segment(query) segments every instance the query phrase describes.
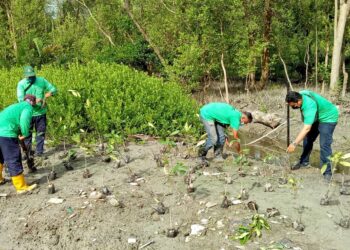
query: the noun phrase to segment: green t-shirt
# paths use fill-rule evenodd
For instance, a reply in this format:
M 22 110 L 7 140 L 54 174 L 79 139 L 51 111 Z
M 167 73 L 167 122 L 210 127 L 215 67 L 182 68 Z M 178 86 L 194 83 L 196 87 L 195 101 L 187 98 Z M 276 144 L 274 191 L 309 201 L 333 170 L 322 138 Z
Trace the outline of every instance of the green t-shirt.
M 339 116 L 339 112 L 336 106 L 329 101 L 323 97 L 314 92 L 308 90 L 304 90 L 299 92 L 302 96 L 302 104 L 301 109 L 304 119 L 304 125 L 312 125 L 318 117 L 318 121 L 321 123 L 337 123 Z
M 27 137 L 29 134 L 31 120 L 32 118 L 33 108 L 28 102 L 24 101 L 19 103 L 11 105 L 0 112 L 0 137 L 6 137 L 15 138 L 21 135 Z
M 242 114 L 240 112 L 230 105 L 225 103 L 213 103 L 215 102 L 204 105 L 200 110 L 200 114 L 203 119 L 209 121 L 216 121 L 223 124 L 228 125 L 232 128 L 236 130 L 238 130 L 240 126 L 240 122 Z
M 17 87 L 17 93 L 18 101 L 20 102 L 24 100 L 24 95 L 29 94 L 33 95 L 38 99 L 44 99 L 45 93 L 50 92 L 54 95 L 54 94 L 58 93 L 55 87 L 43 77 L 36 77 L 36 79 L 32 86 L 24 93 L 24 91 L 30 84 L 27 78 L 22 79 L 18 84 Z M 42 103 L 38 103 L 38 104 L 34 106 L 33 112 L 33 116 L 37 116 L 41 115 L 46 114 L 47 110 L 47 106 L 43 107 L 42 108 Z

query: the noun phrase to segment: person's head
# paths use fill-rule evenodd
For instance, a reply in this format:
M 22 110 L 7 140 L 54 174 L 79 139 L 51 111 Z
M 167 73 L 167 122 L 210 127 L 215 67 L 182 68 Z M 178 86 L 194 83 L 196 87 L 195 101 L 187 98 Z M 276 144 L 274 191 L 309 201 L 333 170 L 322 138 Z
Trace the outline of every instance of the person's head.
M 27 94 L 26 96 L 25 94 L 24 101 L 25 101 L 32 105 L 32 106 L 36 105 L 36 97 L 33 95 Z
M 36 75 L 33 67 L 31 66 L 25 66 L 24 69 L 24 77 L 26 78 L 35 77 Z
M 294 109 L 299 109 L 301 107 L 302 103 L 302 95 L 297 92 L 293 91 L 289 91 L 286 96 L 285 100 L 288 105 Z
M 241 124 L 247 124 L 252 122 L 253 118 L 251 113 L 246 111 L 244 111 L 243 113 L 242 111 L 241 121 L 240 119 Z

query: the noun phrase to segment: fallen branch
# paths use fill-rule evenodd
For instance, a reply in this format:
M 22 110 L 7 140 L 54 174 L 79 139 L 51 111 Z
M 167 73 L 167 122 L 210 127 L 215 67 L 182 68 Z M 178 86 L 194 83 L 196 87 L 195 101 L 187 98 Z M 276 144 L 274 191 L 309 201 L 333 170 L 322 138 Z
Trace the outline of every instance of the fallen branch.
M 282 118 L 280 117 L 276 114 L 269 114 L 259 111 L 252 111 L 253 121 L 255 123 L 259 123 L 264 125 L 273 129 L 277 127 L 281 124 Z
M 272 130 L 263 136 L 253 141 L 246 144 L 243 145 L 245 146 L 251 145 L 259 141 L 273 133 L 281 127 L 283 127 L 283 125 L 285 125 L 287 121 L 284 122 L 277 127 Z

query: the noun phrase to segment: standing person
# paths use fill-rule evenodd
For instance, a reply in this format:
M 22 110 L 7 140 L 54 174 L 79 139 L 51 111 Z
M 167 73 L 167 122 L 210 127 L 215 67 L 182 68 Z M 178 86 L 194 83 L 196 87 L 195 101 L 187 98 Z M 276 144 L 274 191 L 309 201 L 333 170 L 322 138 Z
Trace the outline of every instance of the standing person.
M 29 186 L 26 183 L 23 173 L 23 169 L 21 157 L 21 150 L 19 144 L 19 140 L 22 140 L 30 134 L 30 125 L 33 111 L 33 107 L 36 103 L 36 98 L 32 95 L 26 95 L 23 102 L 11 105 L 0 112 L 0 183 L 4 180 L 2 173 L 4 162 L 6 164 L 14 186 L 18 194 L 26 193 L 36 188 L 37 184 Z
M 331 166 L 328 157 L 332 155 L 332 150 L 331 145 L 333 141 L 333 133 L 337 124 L 339 115 L 337 107 L 328 100 L 314 92 L 308 90 L 304 90 L 299 92 L 291 91 L 286 94 L 286 101 L 291 108 L 301 110 L 302 118 L 304 125 L 302 129 L 297 136 L 293 143 L 288 146 L 287 151 L 290 153 L 294 151 L 296 146 L 303 140 L 303 151 L 297 164 L 292 167 L 292 171 L 309 165 L 309 159 L 315 139 L 320 135 L 320 165 L 328 164 L 324 174 L 325 181 L 329 181 L 332 175 Z
M 233 133 L 233 138 L 239 140 L 236 144 L 236 148 L 237 152 L 240 152 L 240 146 L 238 132 L 240 125 L 245 124 L 252 122 L 252 116 L 250 112 L 241 112 L 236 109 L 232 106 L 226 103 L 213 102 L 205 105 L 200 109 L 200 119 L 203 124 L 208 136 L 204 147 L 199 151 L 199 156 L 204 160 L 209 150 L 213 147 L 215 157 L 220 157 L 218 158 L 224 159 L 223 151 L 226 139 L 225 132 L 225 127 L 230 127 Z
M 36 132 L 36 145 L 35 156 L 42 156 L 44 152 L 44 144 L 47 122 L 47 116 L 46 118 L 47 109 L 46 100 L 50 97 L 56 94 L 57 91 L 55 87 L 43 77 L 37 77 L 34 70 L 32 66 L 24 66 L 24 78 L 18 83 L 17 90 L 17 95 L 19 102 L 23 101 L 24 95 L 29 94 L 36 96 L 36 104 L 33 110 L 33 115 L 30 127 L 30 132 L 29 136 L 25 139 L 25 143 L 28 150 L 32 152 L 32 134 L 34 127 Z

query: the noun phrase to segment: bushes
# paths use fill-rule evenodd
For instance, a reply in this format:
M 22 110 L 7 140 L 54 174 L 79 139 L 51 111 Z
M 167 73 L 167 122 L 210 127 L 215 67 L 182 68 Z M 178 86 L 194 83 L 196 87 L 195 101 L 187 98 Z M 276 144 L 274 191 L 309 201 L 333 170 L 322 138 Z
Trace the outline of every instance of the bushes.
M 133 70 L 125 66 L 112 64 L 100 64 L 96 62 L 91 62 L 86 65 L 71 64 L 66 68 L 59 68 L 51 66 L 47 66 L 38 72 L 39 76 L 43 76 L 58 87 L 58 95 L 48 100 L 49 114 L 49 122 L 48 133 L 51 138 L 57 140 L 64 138 L 71 138 L 82 132 L 90 137 L 99 138 L 114 134 L 124 137 L 129 134 L 141 133 L 165 137 L 177 130 L 184 133 L 197 134 L 199 121 L 196 115 L 198 111 L 197 104 L 175 83 L 167 83 L 158 78 L 149 77 L 142 73 Z M 22 74 L 22 70 L 19 68 L 8 70 L 0 70 L 0 76 L 3 80 L 0 85 L 4 89 L 9 91 L 2 91 L 0 95 L 2 108 L 16 101 L 16 85 Z M 193 125 L 189 130 L 188 125 Z

